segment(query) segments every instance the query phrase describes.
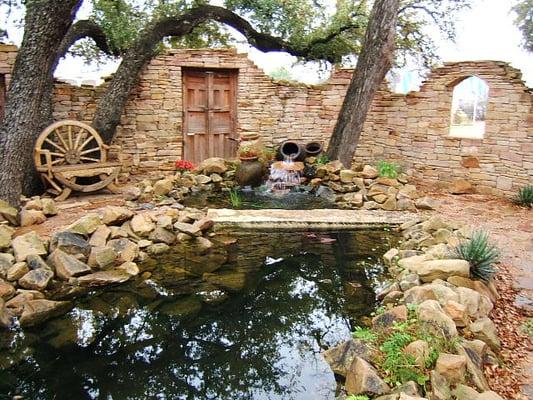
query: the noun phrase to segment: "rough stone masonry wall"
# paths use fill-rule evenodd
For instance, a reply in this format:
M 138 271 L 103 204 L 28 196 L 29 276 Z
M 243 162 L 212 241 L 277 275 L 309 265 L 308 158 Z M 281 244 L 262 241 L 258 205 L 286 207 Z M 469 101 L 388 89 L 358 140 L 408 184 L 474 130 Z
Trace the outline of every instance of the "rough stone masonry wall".
M 417 177 L 423 177 L 425 181 L 441 184 L 457 178 L 466 178 L 473 183 L 478 191 L 504 195 L 515 193 L 518 188 L 533 181 L 533 126 L 532 93 L 521 81 L 519 71 L 502 62 L 478 61 L 474 62 L 448 63 L 432 71 L 420 90 L 406 95 L 391 93 L 384 83 L 373 102 L 354 161 L 372 163 L 381 159 L 398 161 Z M 274 81 L 248 59 L 246 54 L 238 54 L 234 49 L 202 49 L 198 50 L 172 50 L 154 59 L 143 72 L 137 89 L 131 94 L 122 117 L 114 142 L 122 146 L 127 169 L 134 174 L 145 174 L 172 170 L 174 161 L 182 157 L 182 67 L 238 69 L 237 118 L 238 133 L 259 132 L 265 145 L 275 145 L 289 138 L 305 142 L 317 140 L 327 143 L 332 131 L 353 70 L 337 70 L 325 84 L 313 86 Z M 484 139 L 469 139 L 453 138 L 448 135 L 453 87 L 462 79 L 474 75 L 483 78 L 489 86 L 489 100 Z M 59 82 L 55 86 L 55 119 L 67 118 L 90 122 L 98 101 L 107 85 L 78 87 Z M 12 69 L 13 45 L 6 51 L 0 45 L 0 71 Z
M 479 192 L 508 195 L 515 193 L 522 186 L 533 183 L 533 108 L 532 93 L 521 80 L 521 72 L 503 62 L 487 61 L 446 63 L 443 67 L 434 69 L 418 91 L 403 95 L 382 91 L 376 98 L 370 111 L 355 159 L 360 162 L 367 162 L 381 159 L 396 160 L 412 170 L 414 175 L 425 180 L 441 184 L 455 179 L 464 178 L 473 183 Z M 489 94 L 485 133 L 483 139 L 465 139 L 449 136 L 450 113 L 453 89 L 462 79 L 474 75 L 486 81 L 489 87 Z

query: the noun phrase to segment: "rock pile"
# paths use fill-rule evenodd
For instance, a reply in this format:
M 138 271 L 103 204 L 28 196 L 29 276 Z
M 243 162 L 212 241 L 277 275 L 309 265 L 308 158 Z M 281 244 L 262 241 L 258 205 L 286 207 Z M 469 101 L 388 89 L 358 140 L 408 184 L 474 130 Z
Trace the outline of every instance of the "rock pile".
M 38 196 L 35 196 L 29 199 L 24 198 L 22 207 L 20 213 L 14 208 L 4 201 L 0 200 L 0 222 L 6 222 L 12 225 L 29 226 L 43 223 L 48 217 L 57 215 L 58 210 L 53 199 L 49 198 L 42 198 Z
M 498 362 L 496 354 L 500 348 L 500 341 L 489 315 L 499 295 L 493 283 L 470 279 L 470 267 L 467 261 L 451 258 L 452 249 L 459 241 L 470 237 L 471 232 L 466 226 L 442 220 L 437 215 L 423 221 L 414 221 L 403 224 L 400 228 L 405 240 L 399 248 L 390 249 L 383 258 L 394 278 L 378 295 L 386 311 L 372 319 L 372 329 L 377 332 L 390 332 L 395 323 L 407 322 L 409 308 L 414 310 L 413 322 L 424 332 L 438 338 L 448 344 L 447 352 L 440 352 L 434 360 L 430 360 L 430 346 L 426 340 L 414 340 L 403 348 L 403 352 L 411 355 L 422 371 L 426 368 L 429 384 L 425 388 L 412 381 L 394 389 L 385 382 L 383 372 L 379 372 L 379 353 L 373 344 L 357 339 L 352 339 L 328 350 L 323 355 L 335 373 L 346 378 L 345 388 L 348 394 L 365 394 L 376 400 L 422 399 L 451 400 L 480 400 L 484 399 L 503 400 L 500 396 L 490 390 L 484 371 L 485 365 Z
M 352 209 L 363 209 L 370 210 L 377 209 L 391 211 L 415 211 L 419 209 L 432 210 L 435 206 L 435 202 L 429 198 L 420 196 L 415 186 L 408 183 L 406 174 L 401 174 L 396 178 L 380 177 L 377 169 L 369 165 L 362 165 L 352 169 L 345 169 L 339 161 L 333 161 L 322 165 L 316 164 L 315 157 L 309 157 L 302 168 L 307 179 L 301 186 L 302 190 L 307 191 L 337 204 L 339 208 Z M 189 195 L 202 191 L 216 193 L 239 186 L 235 179 L 236 163 L 219 158 L 211 158 L 202 162 L 197 169 L 191 172 L 179 172 L 174 175 L 153 182 L 148 180 L 141 182 L 137 188 L 132 188 L 126 195 L 129 200 L 149 201 L 159 199 L 163 196 L 182 201 Z
M 13 318 L 17 318 L 22 326 L 31 326 L 67 311 L 71 304 L 67 301 L 58 301 L 86 293 L 88 288 L 123 283 L 140 273 L 136 262 L 169 251 L 172 244 L 186 241 L 203 253 L 213 245 L 207 237 L 213 224 L 201 211 L 194 209 L 177 209 L 168 207 L 145 211 L 135 212 L 125 207 L 108 206 L 95 213 L 87 214 L 63 230 L 54 233 L 49 240 L 43 240 L 34 231 L 14 237 L 15 229 L 7 225 L 0 225 L 0 326 L 9 327 L 13 322 Z

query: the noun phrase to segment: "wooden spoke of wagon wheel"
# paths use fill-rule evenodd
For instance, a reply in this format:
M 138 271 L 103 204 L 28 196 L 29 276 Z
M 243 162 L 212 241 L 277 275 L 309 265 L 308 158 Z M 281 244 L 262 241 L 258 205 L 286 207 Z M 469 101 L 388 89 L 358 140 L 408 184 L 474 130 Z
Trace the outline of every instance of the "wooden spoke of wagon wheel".
M 55 123 L 46 128 L 37 139 L 35 146 L 34 159 L 36 167 L 40 167 L 47 164 L 43 156 L 47 151 L 51 158 L 51 165 L 76 164 L 81 164 L 85 162 L 105 162 L 106 158 L 105 145 L 100 137 L 94 129 L 88 125 L 79 121 L 69 120 L 63 120 Z M 94 157 L 86 156 L 94 154 Z

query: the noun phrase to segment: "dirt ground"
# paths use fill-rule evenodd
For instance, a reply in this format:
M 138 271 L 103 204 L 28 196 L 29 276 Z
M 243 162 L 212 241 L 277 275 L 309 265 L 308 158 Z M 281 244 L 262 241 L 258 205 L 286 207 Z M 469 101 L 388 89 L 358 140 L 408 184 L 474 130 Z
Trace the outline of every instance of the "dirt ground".
M 530 337 L 523 333 L 522 327 L 527 318 L 533 317 L 533 210 L 517 207 L 507 200 L 476 194 L 457 196 L 429 191 L 428 195 L 439 201 L 436 212 L 450 219 L 461 221 L 475 228 L 484 229 L 489 233 L 491 240 L 501 250 L 501 272 L 497 280 L 497 286 L 502 295 L 495 308 L 492 317 L 497 323 L 499 334 L 502 339 L 501 365 L 488 368 L 486 372 L 490 377 L 492 388 L 510 400 L 533 400 L 533 345 Z M 48 237 L 54 231 L 69 224 L 85 214 L 106 205 L 122 205 L 126 202 L 118 195 L 98 194 L 89 196 L 73 197 L 57 205 L 60 211 L 58 215 L 37 226 L 21 228 L 17 231 L 17 235 L 33 230 L 43 237 Z

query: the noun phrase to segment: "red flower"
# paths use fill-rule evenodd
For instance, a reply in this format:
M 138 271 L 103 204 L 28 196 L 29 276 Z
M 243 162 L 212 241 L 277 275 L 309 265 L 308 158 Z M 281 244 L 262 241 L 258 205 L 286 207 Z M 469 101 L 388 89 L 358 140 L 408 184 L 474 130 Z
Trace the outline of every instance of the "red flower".
M 178 160 L 175 162 L 175 166 L 178 171 L 182 172 L 186 171 L 190 171 L 194 169 L 194 165 L 190 162 L 185 160 Z

